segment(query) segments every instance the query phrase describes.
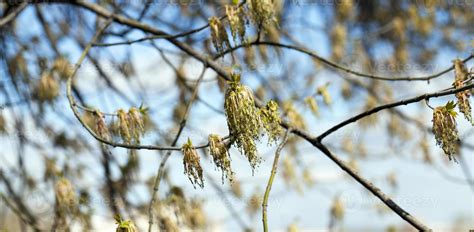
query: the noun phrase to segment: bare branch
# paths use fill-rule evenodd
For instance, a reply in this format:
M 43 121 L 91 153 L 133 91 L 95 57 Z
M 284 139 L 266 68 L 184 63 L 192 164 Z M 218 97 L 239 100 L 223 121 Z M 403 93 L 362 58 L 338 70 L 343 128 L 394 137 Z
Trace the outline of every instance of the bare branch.
M 292 129 L 288 129 L 285 133 L 285 134 L 275 153 L 275 155 L 271 171 L 271 174 L 269 178 L 264 196 L 262 204 L 262 219 L 264 232 L 268 232 L 267 210 L 268 202 L 269 197 L 273 182 L 274 179 L 277 172 L 278 163 L 280 155 L 281 152 L 288 140 L 289 135 Z
M 330 134 L 347 125 L 365 117 L 369 116 L 382 110 L 393 108 L 402 105 L 406 105 L 429 99 L 443 96 L 450 95 L 466 90 L 474 88 L 474 83 L 458 89 L 452 89 L 444 91 L 428 94 L 424 94 L 416 97 L 395 102 L 379 106 L 372 109 L 359 114 L 348 119 L 334 126 L 314 139 L 320 141 Z

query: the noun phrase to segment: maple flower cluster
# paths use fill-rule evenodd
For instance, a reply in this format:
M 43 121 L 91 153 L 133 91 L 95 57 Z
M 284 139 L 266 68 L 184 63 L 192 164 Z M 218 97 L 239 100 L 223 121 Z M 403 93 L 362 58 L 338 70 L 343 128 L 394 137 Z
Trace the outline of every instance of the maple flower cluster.
M 145 132 L 144 124 L 143 119 L 143 115 L 146 114 L 146 109 L 141 107 L 138 109 L 132 106 L 127 113 L 124 109 L 120 109 L 117 111 L 118 121 L 118 130 L 121 137 L 124 142 L 128 144 L 132 143 L 136 144 L 140 144 L 140 138 Z
M 262 136 L 262 131 L 266 131 L 270 141 L 276 140 L 280 133 L 280 129 L 278 126 L 280 119 L 278 112 L 278 106 L 275 102 L 271 101 L 262 109 L 260 110 L 255 106 L 254 97 L 251 89 L 244 85 L 240 84 L 240 74 L 231 74 L 232 79 L 226 91 L 224 105 L 225 113 L 230 134 L 232 135 L 236 145 L 240 152 L 246 156 L 253 170 L 261 162 L 261 158 L 258 154 L 257 150 L 256 143 Z
M 238 5 L 235 1 L 233 5 L 226 5 L 225 8 L 226 15 L 232 36 L 236 44 L 239 39 L 242 44 L 246 42 L 245 36 L 246 32 L 246 27 L 249 21 L 249 17 L 257 29 L 264 28 L 269 25 L 277 22 L 276 14 L 278 6 L 282 2 L 273 0 L 249 0 L 247 9 L 240 5 Z M 212 17 L 208 19 L 209 23 L 212 42 L 217 52 L 221 54 L 227 49 L 231 48 L 230 41 L 229 41 L 225 26 L 219 17 Z
M 197 184 L 199 186 L 202 188 L 204 187 L 203 174 L 203 170 L 200 164 L 200 158 L 190 139 L 188 137 L 188 141 L 182 147 L 182 151 L 184 156 L 183 161 L 184 168 L 184 172 L 188 177 L 195 188 Z
M 457 143 L 459 139 L 458 136 L 458 132 L 456 126 L 457 124 L 455 118 L 457 114 L 454 110 L 456 104 L 450 100 L 445 106 L 441 106 L 434 109 L 433 114 L 433 126 L 432 130 L 435 136 L 436 142 L 443 150 L 450 160 L 454 158 L 453 157 L 457 150 Z
M 232 173 L 231 166 L 231 162 L 230 155 L 227 149 L 226 145 L 221 137 L 217 136 L 219 135 L 210 134 L 208 137 L 209 143 L 209 147 L 210 153 L 217 168 L 221 169 L 222 173 L 222 182 L 224 182 L 224 176 L 232 181 L 233 171 Z
M 470 122 L 474 125 L 474 122 L 472 118 L 471 112 L 471 108 L 469 100 L 471 94 L 470 90 L 465 90 L 460 92 L 456 93 L 457 103 L 459 111 L 464 114 L 464 117 Z M 469 84 L 469 74 L 467 70 L 467 69 L 462 61 L 458 59 L 457 58 L 454 62 L 455 72 L 455 80 L 453 84 L 453 86 L 457 89 L 464 87 L 467 84 Z

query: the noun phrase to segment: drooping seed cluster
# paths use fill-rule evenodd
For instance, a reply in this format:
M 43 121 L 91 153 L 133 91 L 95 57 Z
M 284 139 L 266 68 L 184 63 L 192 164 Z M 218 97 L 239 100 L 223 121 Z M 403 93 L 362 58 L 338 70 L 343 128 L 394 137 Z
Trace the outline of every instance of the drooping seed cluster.
M 232 178 L 233 174 L 231 167 L 231 162 L 230 155 L 224 142 L 223 139 L 218 136 L 219 135 L 210 134 L 208 137 L 209 143 L 209 147 L 210 153 L 217 168 L 221 169 L 222 173 L 222 183 L 224 183 L 224 177 L 228 179 L 232 182 Z
M 437 107 L 433 112 L 433 126 L 432 130 L 435 136 L 436 142 L 443 150 L 450 160 L 452 159 L 457 150 L 458 134 L 455 117 L 456 117 L 456 113 L 454 109 L 456 105 L 454 102 L 450 101 L 444 106 Z
M 472 118 L 471 111 L 470 101 L 469 101 L 471 94 L 470 90 L 465 90 L 455 94 L 455 95 L 457 99 L 457 104 L 460 112 L 463 113 L 465 118 L 474 125 L 474 122 Z M 455 72 L 455 80 L 453 84 L 453 85 L 456 89 L 464 87 L 465 85 L 470 83 L 466 83 L 469 79 L 469 74 L 467 70 L 467 69 L 462 61 L 458 59 L 457 58 L 454 62 Z
M 95 119 L 95 130 L 98 135 L 102 138 L 106 140 L 109 140 L 110 135 L 106 124 L 105 122 L 104 115 L 98 110 L 97 109 L 94 113 Z
M 204 186 L 203 176 L 203 172 L 202 168 L 200 164 L 200 158 L 190 139 L 188 139 L 187 143 L 185 143 L 182 147 L 182 151 L 184 156 L 183 161 L 184 168 L 184 172 L 188 177 L 195 188 L 198 184 L 202 189 Z

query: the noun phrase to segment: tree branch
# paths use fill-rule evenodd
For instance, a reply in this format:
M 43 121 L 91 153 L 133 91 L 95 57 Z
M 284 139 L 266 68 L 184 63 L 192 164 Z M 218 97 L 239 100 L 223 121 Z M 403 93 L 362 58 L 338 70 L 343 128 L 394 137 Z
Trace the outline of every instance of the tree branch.
M 314 52 L 302 47 L 291 45 L 283 44 L 275 42 L 267 41 L 260 41 L 256 40 L 256 41 L 246 44 L 241 44 L 230 49 L 214 57 L 216 59 L 228 53 L 230 53 L 240 48 L 248 46 L 255 46 L 264 45 L 284 48 L 300 52 L 310 56 L 315 59 L 335 69 L 358 76 L 367 78 L 371 79 L 389 81 L 428 81 L 434 79 L 443 75 L 444 74 L 449 72 L 454 69 L 454 65 L 450 66 L 450 67 L 432 75 L 416 77 L 404 76 L 406 77 L 390 77 L 364 73 L 350 69 L 324 58 L 320 56 Z M 474 53 L 471 53 L 471 55 L 463 60 L 464 63 L 474 58 Z
M 262 203 L 262 216 L 263 228 L 264 232 L 268 232 L 267 210 L 268 202 L 269 197 L 273 182 L 274 179 L 277 172 L 278 163 L 281 151 L 288 140 L 289 134 L 291 131 L 291 129 L 288 129 L 285 133 L 285 134 L 275 153 L 275 155 L 271 171 L 271 174 L 269 178 L 264 196 Z
M 148 232 L 152 232 L 153 222 L 153 207 L 157 199 L 157 195 L 160 186 L 161 180 L 164 174 L 164 168 L 166 163 L 168 159 L 171 155 L 171 151 L 168 151 L 163 158 L 158 169 L 157 175 L 155 179 L 154 184 L 152 196 L 149 205 L 148 211 L 149 223 Z M 177 133 L 171 145 L 172 146 L 176 145 L 183 130 L 186 125 L 187 120 L 192 105 L 197 96 L 198 88 L 202 80 L 207 69 L 207 66 L 203 66 L 203 70 L 198 79 L 196 83 L 190 99 L 188 103 L 184 114 L 179 125 L 180 125 Z
M 314 139 L 320 142 L 327 136 L 332 133 L 345 126 L 351 123 L 358 121 L 358 120 L 371 115 L 385 109 L 390 109 L 402 105 L 406 105 L 425 100 L 442 96 L 450 95 L 466 90 L 474 88 L 474 82 L 461 88 L 448 90 L 429 94 L 424 94 L 416 97 L 395 102 L 379 106 L 372 109 L 359 114 L 348 119 L 334 126 Z

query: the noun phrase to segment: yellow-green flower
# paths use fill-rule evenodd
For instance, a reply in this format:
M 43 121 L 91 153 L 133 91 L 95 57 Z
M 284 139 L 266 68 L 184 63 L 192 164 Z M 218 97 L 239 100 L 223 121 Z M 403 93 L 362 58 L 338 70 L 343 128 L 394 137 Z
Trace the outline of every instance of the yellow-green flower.
M 234 42 L 236 42 L 238 37 L 242 43 L 245 42 L 245 32 L 246 34 L 245 27 L 246 22 L 245 16 L 245 12 L 244 14 L 243 8 L 235 5 L 226 5 L 225 7 L 227 18 L 229 22 L 232 35 Z
M 471 94 L 470 90 L 465 90 L 455 94 L 455 95 L 457 99 L 457 104 L 460 112 L 463 113 L 465 118 L 474 126 L 474 122 L 472 118 L 471 111 L 470 101 L 469 101 Z M 464 87 L 467 84 L 465 83 L 469 78 L 469 74 L 467 70 L 467 69 L 462 61 L 458 59 L 457 58 L 454 62 L 455 72 L 455 82 L 454 80 L 453 86 L 457 89 Z
M 208 136 L 210 151 L 210 153 L 217 168 L 221 169 L 222 173 L 222 184 L 224 181 L 224 177 L 228 178 L 231 182 L 232 180 L 233 173 L 231 169 L 231 164 L 230 155 L 227 149 L 226 144 L 222 141 L 224 140 L 217 135 L 212 134 Z
M 231 47 L 228 38 L 226 30 L 219 18 L 215 17 L 211 17 L 210 19 L 209 17 L 209 23 L 211 31 L 211 38 L 214 46 L 218 53 L 222 53 L 223 52 Z
M 137 108 L 133 107 L 129 109 L 128 116 L 129 123 L 131 136 L 135 143 L 140 143 L 140 138 L 144 133 L 145 132 L 143 119 L 142 118 L 142 114 Z
M 240 152 L 246 156 L 253 170 L 260 163 L 261 159 L 257 152 L 256 144 L 255 141 L 261 139 L 261 129 L 264 129 L 259 115 L 259 111 L 255 105 L 252 91 L 247 87 L 240 84 L 240 74 L 232 74 L 233 80 L 229 82 L 229 86 L 226 92 L 224 107 L 230 134 L 232 135 L 236 145 Z
M 192 143 L 190 139 L 188 137 L 188 141 L 182 147 L 182 151 L 184 156 L 183 161 L 184 169 L 184 173 L 186 174 L 193 185 L 193 186 L 198 185 L 202 188 L 204 187 L 203 175 L 203 171 L 201 166 L 200 163 L 200 158 Z
M 118 117 L 119 121 L 118 120 L 119 128 L 119 132 L 124 142 L 129 144 L 131 142 L 131 138 L 129 121 L 129 117 L 127 113 L 122 109 L 119 109 L 117 112 Z
M 129 220 L 126 220 L 126 221 L 121 218 L 120 215 L 115 215 L 114 218 L 117 221 L 115 222 L 117 225 L 116 232 L 136 232 L 138 231 L 133 222 Z
M 273 0 L 248 0 L 248 5 L 251 13 L 252 19 L 256 26 L 263 26 L 268 24 L 275 23 L 277 22 L 276 15 L 276 9 L 275 4 Z M 278 1 L 280 0 L 275 0 Z
M 458 132 L 456 126 L 457 124 L 455 118 L 457 114 L 454 110 L 456 104 L 451 101 L 444 106 L 437 107 L 433 112 L 433 126 L 432 130 L 435 136 L 436 142 L 443 150 L 450 160 L 454 158 L 453 157 L 457 150 L 458 136 Z
M 269 143 L 276 142 L 281 134 L 280 122 L 281 122 L 278 105 L 275 101 L 271 100 L 266 105 L 266 106 L 261 109 L 260 110 L 260 115 L 264 128 L 267 133 L 269 139 Z

